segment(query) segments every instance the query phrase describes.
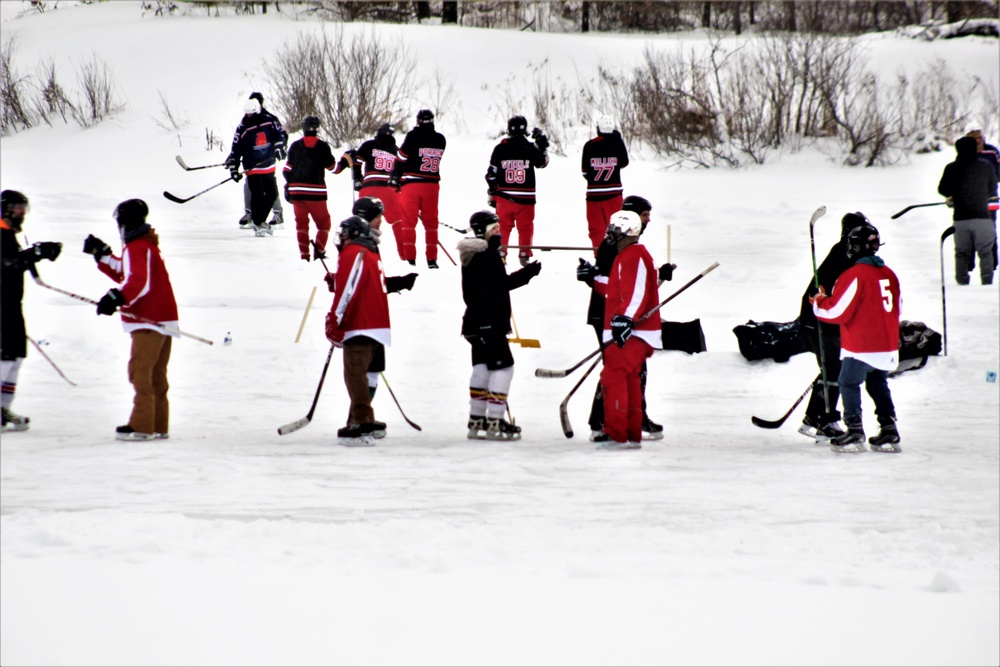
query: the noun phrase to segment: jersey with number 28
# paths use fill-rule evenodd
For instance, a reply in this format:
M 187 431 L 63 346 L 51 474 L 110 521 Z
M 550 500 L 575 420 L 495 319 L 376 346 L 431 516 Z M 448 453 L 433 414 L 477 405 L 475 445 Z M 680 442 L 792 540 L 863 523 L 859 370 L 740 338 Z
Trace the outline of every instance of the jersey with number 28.
M 897 277 L 877 256 L 862 259 L 842 274 L 836 281 L 832 294 L 813 305 L 814 313 L 821 322 L 840 325 L 842 358 L 855 357 L 880 370 L 895 370 L 898 360 L 900 308 L 900 289 Z

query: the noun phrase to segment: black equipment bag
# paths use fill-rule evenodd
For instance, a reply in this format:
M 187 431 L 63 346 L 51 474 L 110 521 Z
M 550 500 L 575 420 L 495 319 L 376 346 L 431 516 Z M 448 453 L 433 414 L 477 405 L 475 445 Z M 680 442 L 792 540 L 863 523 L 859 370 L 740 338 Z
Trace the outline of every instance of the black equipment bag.
M 737 338 L 741 354 L 748 360 L 772 359 L 780 363 L 787 362 L 792 356 L 809 351 L 805 338 L 801 333 L 798 319 L 786 323 L 749 321 L 745 324 L 736 326 L 733 331 Z
M 900 361 L 938 355 L 942 352 L 942 338 L 941 334 L 929 328 L 923 322 L 902 320 L 900 326 L 899 357 Z
M 679 322 L 661 321 L 661 330 L 663 350 L 677 350 L 686 352 L 690 354 L 702 352 L 707 350 L 704 334 L 699 319 L 688 322 Z

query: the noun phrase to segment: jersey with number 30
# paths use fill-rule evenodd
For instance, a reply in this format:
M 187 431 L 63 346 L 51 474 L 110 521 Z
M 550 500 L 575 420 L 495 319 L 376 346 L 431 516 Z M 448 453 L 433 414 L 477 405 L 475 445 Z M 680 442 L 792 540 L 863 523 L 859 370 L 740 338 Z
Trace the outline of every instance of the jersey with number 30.
M 838 277 L 831 295 L 816 302 L 812 308 L 820 322 L 840 324 L 841 342 L 841 358 L 854 357 L 880 370 L 896 370 L 898 362 L 900 307 L 900 290 L 897 276 L 879 257 L 865 257 Z

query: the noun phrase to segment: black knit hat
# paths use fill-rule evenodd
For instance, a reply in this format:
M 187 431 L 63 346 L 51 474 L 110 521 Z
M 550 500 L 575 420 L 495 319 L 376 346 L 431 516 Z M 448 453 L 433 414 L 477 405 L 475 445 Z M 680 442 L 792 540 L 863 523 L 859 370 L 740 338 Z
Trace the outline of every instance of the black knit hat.
M 126 231 L 132 231 L 144 224 L 149 211 L 147 204 L 142 199 L 130 199 L 120 203 L 115 209 L 113 215 L 116 220 L 118 225 Z

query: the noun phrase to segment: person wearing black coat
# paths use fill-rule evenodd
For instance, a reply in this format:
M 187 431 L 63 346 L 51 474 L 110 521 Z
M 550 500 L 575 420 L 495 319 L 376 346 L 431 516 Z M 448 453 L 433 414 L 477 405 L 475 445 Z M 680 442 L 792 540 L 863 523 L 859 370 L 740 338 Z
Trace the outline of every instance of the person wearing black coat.
M 955 278 L 959 285 L 969 285 L 969 275 L 974 253 L 978 254 L 980 262 L 980 277 L 983 285 L 991 284 L 995 267 L 993 249 L 996 238 L 996 227 L 989 210 L 989 199 L 996 196 L 998 191 L 998 179 L 993 167 L 978 157 L 976 139 L 967 136 L 958 139 L 955 145 L 957 154 L 956 160 L 945 166 L 937 192 L 946 197 L 953 210 L 955 249 Z
M 841 413 L 836 407 L 840 396 L 837 380 L 840 370 L 840 329 L 838 325 L 823 324 L 821 332 L 809 298 L 817 294 L 816 279 L 827 294 L 831 294 L 836 280 L 856 262 L 847 256 L 847 237 L 851 230 L 858 226 L 870 223 L 862 212 L 845 213 L 841 221 L 841 239 L 831 247 L 827 255 L 818 268 L 816 276 L 810 280 L 802 296 L 799 317 L 800 331 L 810 349 L 816 357 L 817 365 L 822 369 L 825 360 L 827 389 L 830 411 L 826 411 L 827 399 L 824 394 L 822 373 L 815 381 L 799 432 L 822 443 L 846 433 L 840 425 Z M 820 353 L 820 334 L 822 338 L 822 360 Z
M 463 296 L 466 306 L 461 332 L 471 346 L 473 368 L 470 383 L 470 414 L 468 437 L 472 439 L 513 440 L 520 439 L 521 428 L 503 419 L 513 374 L 514 362 L 507 337 L 511 330 L 511 310 L 510 291 L 525 285 L 541 271 L 541 264 L 535 261 L 508 275 L 500 251 L 499 217 L 491 211 L 480 211 L 471 216 L 470 225 L 476 237 L 463 239 L 458 246 L 462 267 Z
M 0 194 L 0 252 L 3 256 L 0 260 L 0 369 L 2 420 L 0 427 L 3 431 L 23 431 L 29 428 L 30 418 L 11 412 L 10 407 L 14 399 L 19 371 L 27 352 L 27 334 L 23 313 L 24 271 L 36 273 L 35 264 L 42 259 L 55 260 L 60 254 L 62 244 L 54 242 L 40 242 L 22 250 L 16 235 L 20 232 L 29 204 L 27 197 L 21 193 L 13 190 L 3 190 Z

